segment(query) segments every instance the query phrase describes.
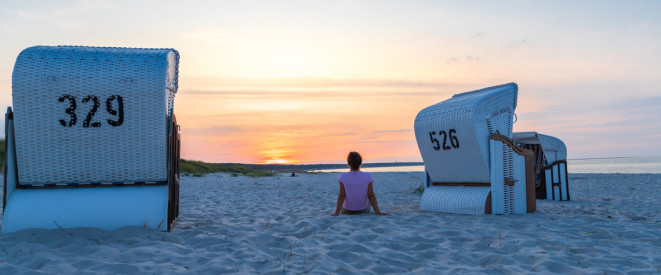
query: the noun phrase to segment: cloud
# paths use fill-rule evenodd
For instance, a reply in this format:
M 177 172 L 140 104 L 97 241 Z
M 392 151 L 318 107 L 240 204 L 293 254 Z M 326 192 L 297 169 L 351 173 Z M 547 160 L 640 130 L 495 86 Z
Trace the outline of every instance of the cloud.
M 246 130 L 238 127 L 228 126 L 223 127 L 216 127 L 194 128 L 190 128 L 182 127 L 182 133 L 188 136 L 210 136 L 225 135 L 242 132 L 242 131 Z
M 461 87 L 467 83 L 455 82 L 427 80 L 424 81 L 401 79 L 353 78 L 308 77 L 276 78 L 188 78 L 187 83 L 193 83 L 194 86 L 187 90 L 187 93 L 205 94 L 230 93 L 253 92 L 262 91 L 290 93 L 299 93 L 306 94 L 323 91 L 346 91 L 349 89 L 356 91 L 377 91 L 381 92 L 387 89 L 393 89 L 399 91 L 428 91 L 432 90 L 437 91 L 442 88 L 452 88 Z
M 447 63 L 456 63 L 461 61 L 472 62 L 476 62 L 480 61 L 480 57 L 472 56 L 473 55 L 469 55 L 462 59 L 461 60 L 455 56 L 453 56 L 447 59 L 446 62 Z
M 358 99 L 367 99 L 371 101 L 378 101 L 389 100 L 389 97 L 423 97 L 446 96 L 451 96 L 455 92 L 446 92 L 438 88 L 432 88 L 422 91 L 409 91 L 404 89 L 387 91 L 381 90 L 348 89 L 327 89 L 315 91 L 313 90 L 302 90 L 298 91 L 274 89 L 232 89 L 226 90 L 221 88 L 210 90 L 182 89 L 181 92 L 187 96 L 201 97 L 218 96 L 227 96 L 244 98 L 248 98 L 258 96 L 263 99 L 270 98 L 282 100 L 284 98 L 290 98 L 298 101 L 302 98 L 308 99 L 312 96 L 318 97 L 315 101 L 327 99 L 346 102 Z
M 31 21 L 38 21 L 43 20 L 43 15 L 38 14 L 34 13 L 31 13 L 19 10 L 17 10 L 13 13 L 17 16 L 23 19 Z
M 380 144 L 399 143 L 415 143 L 415 140 L 408 139 L 405 139 L 401 140 L 364 140 L 358 141 L 355 143 L 365 144 L 363 143 L 374 144 Z
M 354 136 L 358 135 L 358 133 L 352 132 L 344 132 L 346 133 L 329 134 L 325 135 L 315 136 L 313 137 L 328 137 L 345 136 Z
M 620 109 L 627 108 L 634 109 L 649 108 L 650 111 L 661 111 L 661 96 L 648 96 L 646 97 L 640 97 L 634 98 L 628 97 L 624 99 L 618 100 L 617 102 L 613 102 L 605 107 L 613 109 Z
M 406 132 L 410 132 L 413 130 L 411 129 L 398 129 L 396 130 L 387 130 L 375 131 L 372 133 L 395 133 Z

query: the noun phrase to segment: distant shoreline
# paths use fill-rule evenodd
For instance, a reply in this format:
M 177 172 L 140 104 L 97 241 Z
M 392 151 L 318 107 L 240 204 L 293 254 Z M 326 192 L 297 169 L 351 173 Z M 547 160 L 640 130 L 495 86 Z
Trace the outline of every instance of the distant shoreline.
M 263 170 L 302 170 L 306 171 L 311 170 L 325 170 L 346 168 L 347 164 L 244 164 L 254 169 Z M 361 167 L 367 168 L 386 167 L 416 166 L 424 165 L 424 162 L 386 162 L 382 163 L 364 163 Z M 620 159 L 649 158 L 661 158 L 661 156 L 625 156 L 623 157 L 602 157 L 580 158 L 569 158 L 568 161 L 583 160 L 597 160 Z
M 625 156 L 623 157 L 600 157 L 582 158 L 569 158 L 566 160 L 590 160 L 609 159 L 621 159 L 640 158 L 661 158 L 661 156 Z
M 591 169 L 602 167 L 600 171 L 604 169 L 609 170 L 612 168 L 606 168 L 616 164 L 621 173 L 659 173 L 658 169 L 649 170 L 646 166 L 655 165 L 661 162 L 661 156 L 641 156 L 639 157 L 613 157 L 591 158 L 579 158 L 567 159 L 571 162 L 570 169 L 578 166 L 583 168 L 577 173 L 597 173 L 595 172 L 584 172 L 586 165 L 595 166 L 590 168 Z M 254 170 L 269 172 L 312 172 L 320 170 L 332 170 L 347 169 L 347 164 L 340 164 L 254 164 L 232 163 L 217 163 L 213 165 L 230 166 L 237 165 L 249 167 Z M 424 162 L 383 162 L 381 163 L 364 163 L 361 167 L 366 168 L 399 167 L 424 166 Z M 635 172 L 622 170 L 622 165 L 627 165 L 633 167 L 637 165 L 636 159 L 642 159 L 642 163 L 646 165 L 641 167 L 648 170 Z M 597 160 L 600 163 L 592 163 Z
M 257 170 L 266 170 L 289 171 L 300 171 L 323 170 L 338 169 L 347 168 L 347 164 L 244 164 L 251 168 Z M 419 166 L 425 164 L 422 162 L 394 162 L 392 163 L 365 163 L 360 167 L 366 168 L 389 167 L 412 166 Z

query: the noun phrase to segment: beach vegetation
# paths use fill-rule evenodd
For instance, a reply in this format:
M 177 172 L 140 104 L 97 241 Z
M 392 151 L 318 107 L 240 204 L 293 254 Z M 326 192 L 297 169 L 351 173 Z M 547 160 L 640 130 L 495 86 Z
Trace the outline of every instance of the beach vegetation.
M 420 194 L 420 196 L 423 192 L 424 194 L 425 188 L 425 187 L 423 183 L 420 183 L 418 186 L 413 189 L 412 193 L 416 194 Z
M 312 171 L 300 171 L 297 173 L 304 174 L 310 174 L 312 175 L 322 173 L 324 172 Z
M 241 164 L 231 164 L 207 163 L 200 161 L 195 161 L 180 159 L 180 173 L 184 175 L 189 175 L 199 177 L 207 174 L 220 172 L 231 173 L 231 176 L 235 177 L 240 175 L 252 177 L 264 177 L 273 176 L 276 174 L 271 172 L 252 168 L 250 166 Z M 5 140 L 0 138 L 0 169 L 4 169 L 5 153 Z
M 199 177 L 206 174 L 219 172 L 230 173 L 233 178 L 239 175 L 253 177 L 263 177 L 274 176 L 276 173 L 254 169 L 246 165 L 240 164 L 204 163 L 206 162 L 180 159 L 180 174 L 195 176 Z

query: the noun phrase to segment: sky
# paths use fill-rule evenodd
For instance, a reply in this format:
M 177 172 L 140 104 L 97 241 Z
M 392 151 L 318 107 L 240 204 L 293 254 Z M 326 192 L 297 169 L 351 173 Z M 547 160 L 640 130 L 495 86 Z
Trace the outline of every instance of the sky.
M 566 143 L 569 159 L 609 157 L 661 156 L 661 30 L 661 1 L 192 1 L 26 1 L 0 0 L 0 106 L 11 106 L 11 76 L 15 60 L 20 51 L 33 45 L 71 45 L 176 48 L 181 55 L 179 90 L 175 100 L 175 112 L 182 127 L 182 158 L 212 162 L 273 163 L 343 163 L 349 150 L 361 152 L 365 162 L 390 162 L 421 161 L 413 130 L 414 117 L 422 109 L 458 93 L 515 81 L 520 86 L 514 131 L 534 131 L 558 137 Z

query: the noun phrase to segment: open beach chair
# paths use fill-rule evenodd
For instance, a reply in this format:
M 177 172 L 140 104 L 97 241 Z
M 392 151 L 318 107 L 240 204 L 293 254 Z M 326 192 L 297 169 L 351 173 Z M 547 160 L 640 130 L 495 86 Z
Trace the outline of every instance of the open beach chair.
M 455 95 L 451 98 L 428 107 L 418 113 L 414 125 L 416 138 L 424 163 L 427 176 L 427 180 L 421 200 L 421 210 L 467 214 L 503 214 L 535 212 L 534 181 L 531 174 L 532 166 L 532 153 L 514 145 L 511 139 L 512 133 L 513 116 L 517 101 L 518 86 L 514 83 L 501 85 Z M 526 155 L 529 160 L 526 165 Z
M 557 138 L 535 132 L 517 132 L 512 135 L 516 144 L 522 147 L 533 151 L 535 158 L 536 194 L 537 199 L 570 200 L 570 196 L 568 187 L 567 156 L 567 150 L 563 141 Z
M 13 109 L 8 107 L 5 123 L 6 152 L 2 231 L 9 232 L 31 228 L 55 229 L 60 228 L 92 227 L 110 230 L 126 226 L 137 226 L 168 231 L 175 225 L 178 215 L 179 199 L 179 157 L 180 139 L 178 126 L 173 111 L 174 97 L 178 87 L 178 67 L 179 55 L 176 50 L 69 46 L 37 46 L 23 50 L 16 60 L 12 78 Z

